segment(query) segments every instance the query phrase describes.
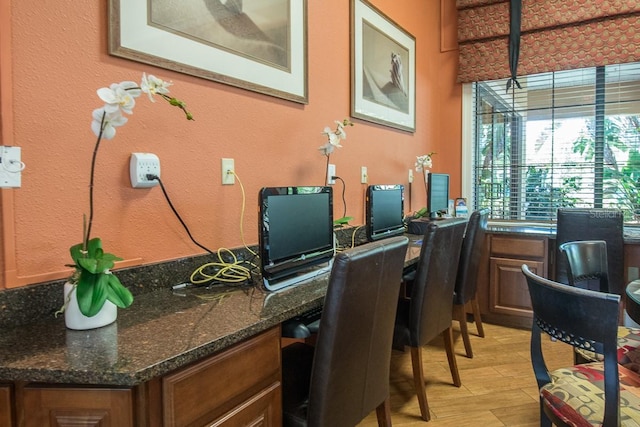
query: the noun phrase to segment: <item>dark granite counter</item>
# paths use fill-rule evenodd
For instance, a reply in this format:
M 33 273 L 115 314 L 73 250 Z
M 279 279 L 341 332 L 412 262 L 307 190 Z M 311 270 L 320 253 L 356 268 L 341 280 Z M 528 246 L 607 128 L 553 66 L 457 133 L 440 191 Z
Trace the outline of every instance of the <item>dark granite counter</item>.
M 507 221 L 489 221 L 487 231 L 493 234 L 512 234 L 521 235 L 544 236 L 555 239 L 556 233 L 556 227 L 555 223 L 528 223 L 516 221 L 511 222 Z M 628 244 L 640 244 L 640 227 L 632 226 L 626 226 L 624 229 L 624 241 Z
M 200 288 L 186 289 L 177 294 L 168 289 L 155 291 L 137 296 L 132 306 L 118 312 L 118 320 L 110 326 L 87 331 L 66 330 L 63 317 L 41 321 L 2 331 L 0 338 L 0 380 L 57 383 L 91 384 L 132 386 L 161 375 L 212 354 L 272 327 L 287 319 L 321 304 L 326 290 L 327 281 L 325 277 L 280 292 L 267 294 L 257 289 L 216 291 Z

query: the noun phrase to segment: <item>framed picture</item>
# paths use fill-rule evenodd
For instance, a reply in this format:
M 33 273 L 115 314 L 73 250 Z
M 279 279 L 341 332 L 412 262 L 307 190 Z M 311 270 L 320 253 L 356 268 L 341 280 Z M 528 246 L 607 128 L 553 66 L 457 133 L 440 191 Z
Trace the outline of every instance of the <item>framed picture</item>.
M 223 83 L 304 104 L 308 103 L 307 62 L 307 0 L 263 0 L 257 1 L 225 0 L 109 0 L 109 54 Z
M 411 132 L 415 132 L 415 38 L 366 0 L 352 0 L 351 7 L 351 115 L 357 118 Z

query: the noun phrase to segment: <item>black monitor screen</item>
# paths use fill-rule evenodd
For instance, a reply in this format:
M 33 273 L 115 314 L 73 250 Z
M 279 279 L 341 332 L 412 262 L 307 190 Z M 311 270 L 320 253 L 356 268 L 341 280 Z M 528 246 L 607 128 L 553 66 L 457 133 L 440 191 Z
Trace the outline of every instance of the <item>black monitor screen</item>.
M 333 204 L 331 187 L 270 187 L 261 189 L 259 197 L 259 241 L 262 272 L 265 277 L 273 278 L 290 274 L 307 266 L 325 261 L 333 257 Z
M 370 185 L 367 190 L 366 203 L 366 222 L 367 238 L 372 241 L 404 233 L 404 225 L 403 221 L 404 211 L 404 187 L 401 185 Z
M 427 209 L 429 212 L 431 217 L 435 217 L 442 212 L 446 212 L 448 208 L 449 192 L 449 174 L 428 173 L 428 178 Z

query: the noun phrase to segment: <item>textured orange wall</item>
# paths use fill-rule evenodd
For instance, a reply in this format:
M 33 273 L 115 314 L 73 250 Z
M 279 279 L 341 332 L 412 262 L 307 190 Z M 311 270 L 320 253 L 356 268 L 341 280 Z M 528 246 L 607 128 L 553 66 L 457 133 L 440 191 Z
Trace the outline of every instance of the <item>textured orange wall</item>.
M 191 242 L 167 204 L 160 189 L 131 189 L 128 171 L 130 152 L 153 152 L 161 158 L 162 178 L 173 202 L 197 240 L 211 249 L 242 247 L 240 224 L 242 197 L 240 185 L 221 186 L 220 158 L 231 157 L 247 194 L 244 227 L 246 244 L 257 244 L 257 192 L 261 186 L 323 184 L 326 160 L 316 149 L 324 143 L 322 128 L 350 114 L 349 0 L 308 0 L 309 105 L 303 105 L 135 62 L 110 56 L 107 52 L 107 1 L 83 2 L 60 0 L 35 3 L 15 0 L 0 0 L 3 9 L 11 12 L 0 17 L 0 74 L 2 105 L 2 145 L 22 146 L 22 160 L 26 164 L 20 189 L 2 191 L 2 200 L 5 276 L 4 287 L 13 287 L 66 276 L 69 246 L 81 241 L 83 213 L 88 211 L 88 185 L 90 160 L 95 138 L 90 129 L 91 111 L 102 104 L 95 94 L 96 89 L 123 80 L 139 80 L 143 71 L 173 81 L 172 94 L 186 101 L 197 121 L 189 122 L 164 103 L 152 104 L 141 97 L 130 119 L 113 140 L 103 142 L 98 158 L 95 193 L 96 210 L 92 235 L 102 237 L 106 250 L 122 257 L 131 264 L 146 264 L 203 253 Z M 360 167 L 367 165 L 370 183 L 407 183 L 407 174 L 417 156 L 435 150 L 434 171 L 452 174 L 452 198 L 460 192 L 461 88 L 456 81 L 457 51 L 440 53 L 440 2 L 436 0 L 372 0 L 373 4 L 415 36 L 417 45 L 416 132 L 412 134 L 359 120 L 348 131 L 348 138 L 330 158 L 346 183 L 347 213 L 362 224 L 364 206 Z M 415 210 L 424 205 L 424 191 L 417 175 L 410 208 Z M 336 184 L 335 217 L 342 216 L 341 185 Z

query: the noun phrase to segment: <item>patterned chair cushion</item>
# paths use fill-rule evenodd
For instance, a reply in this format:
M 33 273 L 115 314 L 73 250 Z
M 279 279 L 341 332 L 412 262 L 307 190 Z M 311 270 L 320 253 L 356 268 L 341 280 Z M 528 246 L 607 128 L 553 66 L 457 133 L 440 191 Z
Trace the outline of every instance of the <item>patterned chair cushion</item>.
M 627 368 L 640 373 L 640 329 L 621 326 L 618 329 L 618 362 Z M 578 348 L 575 348 L 576 353 L 584 360 L 588 362 L 601 362 L 603 359 L 602 355 L 594 352 Z
M 576 427 L 585 427 L 600 426 L 604 416 L 604 368 L 602 362 L 594 362 L 556 370 L 551 373 L 552 382 L 542 387 L 540 391 L 540 398 L 544 405 L 568 425 Z M 640 376 L 620 365 L 619 369 L 620 385 L 620 409 L 621 427 L 640 427 Z

